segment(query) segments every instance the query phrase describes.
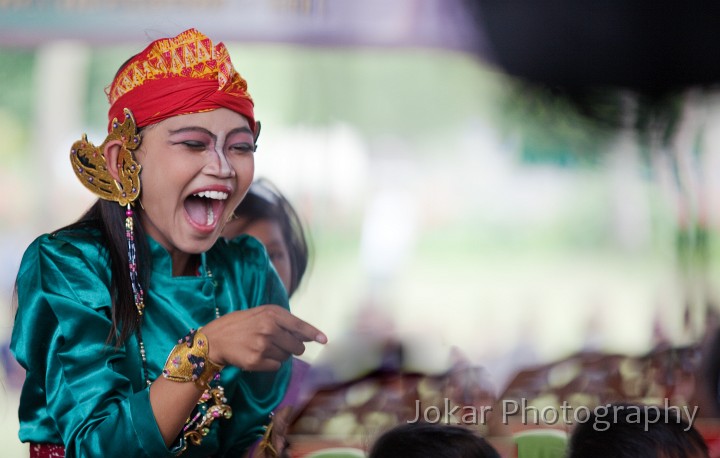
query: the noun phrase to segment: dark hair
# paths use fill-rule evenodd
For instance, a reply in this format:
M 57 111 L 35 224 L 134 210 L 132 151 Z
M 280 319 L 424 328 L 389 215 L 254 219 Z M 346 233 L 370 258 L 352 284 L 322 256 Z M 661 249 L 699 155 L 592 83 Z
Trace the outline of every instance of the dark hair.
M 369 453 L 367 458 L 395 458 L 399 457 L 420 458 L 500 458 L 499 453 L 484 439 L 465 427 L 443 424 L 409 423 L 398 426 L 385 432 L 376 440 Z
M 125 208 L 112 201 L 99 199 L 76 222 L 53 232 L 52 236 L 57 236 L 60 232 L 69 237 L 88 237 L 88 229 L 97 233 L 98 242 L 106 247 L 111 274 L 112 326 L 107 342 L 117 338 L 115 345 L 120 346 L 136 329 L 139 323 L 137 311 L 133 296 L 129 272 L 128 247 L 125 229 Z M 147 285 L 147 272 L 150 272 L 147 239 L 140 220 L 140 215 L 135 211 L 134 237 L 136 248 L 136 261 L 140 285 Z
M 289 252 L 291 268 L 291 279 L 288 296 L 292 295 L 298 287 L 308 266 L 309 252 L 306 236 L 300 218 L 290 203 L 277 188 L 268 179 L 260 178 L 253 182 L 248 192 L 234 212 L 235 217 L 243 217 L 246 221 L 242 228 L 261 220 L 270 220 L 278 223 Z
M 56 238 L 61 232 L 64 237 L 97 237 L 97 242 L 107 249 L 109 267 L 111 274 L 111 285 L 110 289 L 112 325 L 106 342 L 115 341 L 115 346 L 119 348 L 138 327 L 139 322 L 129 270 L 128 242 L 125 231 L 126 210 L 116 202 L 98 199 L 77 221 L 54 231 L 51 236 Z M 148 273 L 151 269 L 146 266 L 149 260 L 146 235 L 142 227 L 140 215 L 134 211 L 134 235 L 136 250 L 136 266 L 140 285 L 147 285 Z M 135 56 L 135 55 L 125 61 L 115 73 L 116 78 L 120 73 Z M 12 301 L 17 301 L 17 282 L 16 282 Z M 136 133 L 142 133 L 140 128 Z
M 701 435 L 687 422 L 679 416 L 674 407 L 649 406 L 633 404 L 609 404 L 595 409 L 585 421 L 578 423 L 570 438 L 568 458 L 604 458 L 608 457 L 625 458 L 669 458 L 708 457 L 708 449 Z M 658 412 L 658 417 L 648 415 L 649 409 Z

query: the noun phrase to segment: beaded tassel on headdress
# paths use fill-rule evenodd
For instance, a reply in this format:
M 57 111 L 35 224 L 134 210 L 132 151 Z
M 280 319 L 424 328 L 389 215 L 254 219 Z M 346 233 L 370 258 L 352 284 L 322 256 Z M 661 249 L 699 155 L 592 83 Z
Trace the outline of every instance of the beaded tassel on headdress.
M 138 280 L 138 274 L 134 233 L 133 211 L 130 203 L 128 203 L 126 209 L 126 213 L 125 225 L 128 250 L 128 262 L 130 278 L 133 292 L 134 302 L 136 306 L 138 314 L 138 325 L 136 329 L 138 343 L 141 356 L 143 375 L 148 387 L 151 383 L 147 363 L 146 353 L 142 336 L 140 321 L 142 320 L 144 305 L 144 292 Z
M 138 281 L 138 276 L 136 258 L 136 250 L 134 236 L 133 211 L 130 203 L 126 208 L 126 215 L 125 224 L 128 249 L 128 254 L 129 270 L 133 293 L 134 301 L 137 308 L 138 316 L 142 316 L 144 307 L 144 292 Z

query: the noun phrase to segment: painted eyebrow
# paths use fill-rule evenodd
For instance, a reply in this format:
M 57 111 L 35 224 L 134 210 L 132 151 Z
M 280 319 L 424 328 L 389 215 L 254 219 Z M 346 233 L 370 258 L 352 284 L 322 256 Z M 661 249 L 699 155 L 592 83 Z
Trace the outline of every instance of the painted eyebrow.
M 186 132 L 197 132 L 206 134 L 212 138 L 214 142 L 217 140 L 217 136 L 210 131 L 202 127 L 196 126 L 191 126 L 168 131 L 170 135 L 173 135 Z M 252 131 L 247 127 L 240 127 L 230 130 L 226 136 L 227 137 L 240 133 L 245 133 L 253 135 Z

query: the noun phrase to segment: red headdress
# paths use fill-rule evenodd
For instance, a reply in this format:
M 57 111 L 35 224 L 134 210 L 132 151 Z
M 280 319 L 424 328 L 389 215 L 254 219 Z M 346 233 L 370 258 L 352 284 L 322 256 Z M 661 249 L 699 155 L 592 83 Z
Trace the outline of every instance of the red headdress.
M 135 56 L 122 68 L 106 91 L 110 103 L 108 131 L 112 130 L 113 118 L 123 119 L 125 107 L 131 111 L 138 127 L 146 126 L 177 115 L 201 112 L 223 107 L 241 114 L 246 117 L 252 130 L 256 131 L 252 99 L 247 90 L 247 83 L 234 68 L 224 44 L 220 43 L 214 45 L 210 39 L 195 29 L 189 29 L 175 37 L 156 40 Z

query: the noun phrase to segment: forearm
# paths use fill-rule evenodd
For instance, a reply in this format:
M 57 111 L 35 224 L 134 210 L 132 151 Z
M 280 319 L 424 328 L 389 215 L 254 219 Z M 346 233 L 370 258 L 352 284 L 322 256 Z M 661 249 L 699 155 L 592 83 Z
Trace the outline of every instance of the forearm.
M 194 383 L 178 383 L 160 377 L 150 386 L 150 401 L 155 419 L 166 446 L 173 444 L 182 430 L 185 423 L 198 401 L 202 393 Z

